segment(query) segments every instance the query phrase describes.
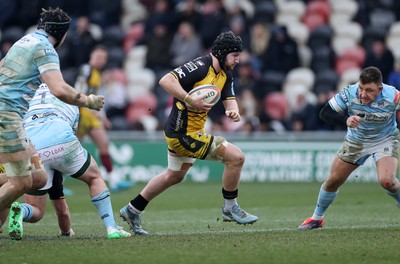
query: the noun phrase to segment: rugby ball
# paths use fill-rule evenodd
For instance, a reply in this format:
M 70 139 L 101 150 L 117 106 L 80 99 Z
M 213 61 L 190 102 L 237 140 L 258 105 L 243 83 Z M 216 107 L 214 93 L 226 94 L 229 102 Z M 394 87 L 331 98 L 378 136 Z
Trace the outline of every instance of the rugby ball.
M 220 98 L 221 93 L 220 92 L 219 88 L 215 86 L 210 84 L 206 84 L 206 85 L 197 86 L 190 91 L 189 94 L 193 99 L 201 98 L 205 98 L 202 100 L 207 103 L 213 104 L 213 105 L 217 103 Z

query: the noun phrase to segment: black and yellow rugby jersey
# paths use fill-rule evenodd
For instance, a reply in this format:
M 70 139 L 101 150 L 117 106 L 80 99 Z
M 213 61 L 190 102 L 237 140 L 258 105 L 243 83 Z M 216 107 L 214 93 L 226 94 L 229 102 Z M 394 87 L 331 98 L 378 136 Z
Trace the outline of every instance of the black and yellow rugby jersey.
M 235 96 L 232 79 L 232 75 L 229 71 L 228 73 L 222 70 L 217 74 L 212 64 L 212 59 L 211 55 L 206 55 L 190 61 L 178 67 L 170 72 L 172 74 L 178 79 L 184 90 L 188 92 L 194 88 L 201 85 L 210 84 L 217 86 L 221 92 L 221 96 L 220 100 L 224 100 L 235 99 Z M 204 130 L 204 126 L 206 121 L 208 112 L 200 112 L 189 110 L 183 101 L 174 98 L 172 109 L 164 128 L 165 135 L 170 138 L 179 137 L 191 132 Z
M 86 95 L 93 94 L 97 94 L 100 87 L 101 87 L 102 83 L 102 72 L 97 69 L 92 67 L 88 64 L 86 64 L 81 67 L 75 84 L 75 88 L 80 92 Z

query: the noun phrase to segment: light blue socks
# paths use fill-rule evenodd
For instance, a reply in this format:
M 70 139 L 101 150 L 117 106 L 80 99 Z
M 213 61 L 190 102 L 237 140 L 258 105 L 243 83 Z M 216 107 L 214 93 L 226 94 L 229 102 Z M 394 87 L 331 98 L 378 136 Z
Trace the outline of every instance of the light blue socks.
M 111 227 L 116 227 L 114 216 L 111 203 L 110 193 L 107 187 L 106 189 L 96 196 L 90 199 L 94 206 L 95 205 L 102 220 L 106 228 Z
M 316 208 L 315 208 L 313 217 L 314 219 L 314 216 L 318 216 L 319 220 L 324 216 L 325 212 L 330 205 L 335 199 L 337 197 L 338 191 L 336 192 L 329 192 L 325 191 L 323 187 L 321 186 L 318 197 Z

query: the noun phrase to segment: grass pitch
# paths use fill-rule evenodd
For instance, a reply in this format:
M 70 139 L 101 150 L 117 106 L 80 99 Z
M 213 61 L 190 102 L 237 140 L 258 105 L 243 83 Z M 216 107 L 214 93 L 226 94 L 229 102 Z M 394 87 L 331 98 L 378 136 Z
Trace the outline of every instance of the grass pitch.
M 295 228 L 307 217 L 311 215 L 315 205 L 320 183 L 241 183 L 239 201 L 242 208 L 258 216 L 260 221 L 252 225 L 243 226 L 222 221 L 220 213 L 222 203 L 220 183 L 198 183 L 184 182 L 171 188 L 151 202 L 142 216 L 143 227 L 153 235 L 146 237 L 135 236 L 128 239 L 116 240 L 105 239 L 105 229 L 90 201 L 87 188 L 83 183 L 68 179 L 65 185 L 74 191 L 74 195 L 67 197 L 76 238 L 59 238 L 57 221 L 49 201 L 46 216 L 37 224 L 24 223 L 24 238 L 20 241 L 10 241 L 5 225 L 0 236 L 0 263 L 97 263 L 175 263 L 298 263 L 399 263 L 400 255 L 398 248 L 400 243 L 400 211 L 396 207 L 394 201 L 375 183 L 347 183 L 341 188 L 340 193 L 334 204 L 327 211 L 325 228 L 308 231 L 299 231 Z M 112 202 L 117 223 L 128 229 L 127 224 L 120 219 L 118 211 L 140 191 L 144 184 L 138 184 L 129 190 L 118 193 L 112 193 Z

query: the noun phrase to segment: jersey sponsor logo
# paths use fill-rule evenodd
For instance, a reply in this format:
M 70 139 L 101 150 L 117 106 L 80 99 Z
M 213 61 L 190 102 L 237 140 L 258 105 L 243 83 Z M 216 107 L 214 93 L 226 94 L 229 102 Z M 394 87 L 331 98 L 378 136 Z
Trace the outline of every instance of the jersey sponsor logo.
M 377 114 L 369 113 L 365 115 L 364 122 L 371 123 L 384 123 L 388 121 L 389 117 L 388 115 Z
M 348 99 L 344 90 L 342 91 L 341 91 L 339 95 L 340 97 L 344 102 L 345 103 L 347 104 L 348 103 Z
M 191 148 L 194 148 L 195 146 L 195 142 L 190 143 L 192 142 L 190 142 L 188 137 L 182 137 L 182 141 L 188 146 Z
M 185 149 L 194 153 L 200 150 L 205 144 L 206 143 L 197 140 L 193 138 L 189 135 L 185 135 L 179 138 L 180 145 L 181 144 Z
M 185 107 L 181 102 L 177 102 L 176 104 L 177 108 L 181 111 L 185 109 Z
M 179 78 L 182 78 L 186 76 L 181 67 L 179 67 L 174 70 L 178 75 Z
M 57 56 L 57 54 L 55 50 L 56 49 L 45 49 L 44 51 L 46 55 L 50 55 Z
M 35 120 L 39 118 L 44 118 L 50 116 L 58 116 L 58 114 L 54 112 L 44 112 L 46 113 L 35 114 L 30 118 L 33 120 Z
M 201 66 L 205 66 L 205 63 L 203 61 L 199 60 L 195 62 L 197 65 Z
M 189 71 L 187 72 L 192 72 L 198 69 L 198 67 L 194 62 L 190 61 L 191 62 L 185 63 L 183 66 Z
M 175 131 L 179 131 L 180 129 L 181 127 L 182 129 L 183 124 L 182 115 L 182 111 L 179 111 L 177 117 L 175 125 Z
M 107 218 L 105 217 L 109 217 L 109 214 L 107 213 L 103 215 L 102 214 L 101 219 Z
M 38 153 L 40 159 L 41 158 L 44 157 L 42 156 L 48 157 L 52 155 L 55 155 L 59 153 L 64 151 L 65 150 L 63 146 L 59 147 L 58 147 L 48 150 L 46 150 L 42 153 Z
M 389 153 L 389 147 L 385 147 L 384 149 L 384 153 Z

